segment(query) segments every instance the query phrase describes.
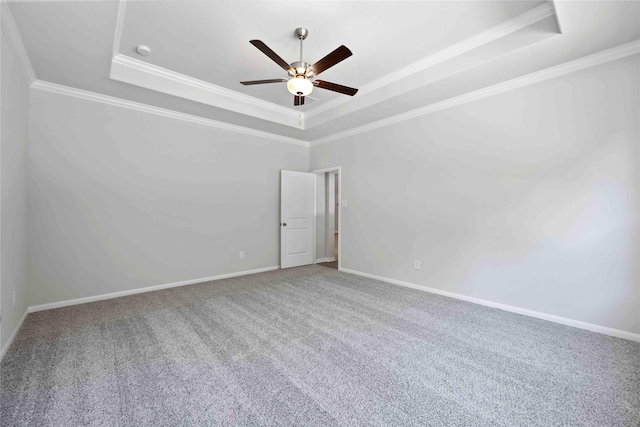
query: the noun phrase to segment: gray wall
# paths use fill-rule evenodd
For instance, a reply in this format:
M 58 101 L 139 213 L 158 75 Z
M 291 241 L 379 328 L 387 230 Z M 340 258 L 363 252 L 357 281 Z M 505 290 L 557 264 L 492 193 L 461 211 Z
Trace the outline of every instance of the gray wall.
M 311 167 L 315 169 L 341 164 L 343 197 L 349 206 L 342 209 L 342 261 L 345 268 L 626 331 L 640 333 L 639 208 L 640 179 L 639 126 L 639 55 L 634 56 L 312 148 Z M 421 270 L 413 269 L 416 258 L 422 262 Z
M 28 307 L 27 272 L 27 169 L 29 94 L 29 86 L 18 64 L 14 54 L 2 33 L 1 42 L 1 114 L 0 187 L 0 237 L 1 242 L 0 267 L 0 298 L 2 310 L 2 322 L 0 330 L 0 349 L 4 346 Z M 13 305 L 13 291 L 16 291 L 16 306 Z
M 36 305 L 279 265 L 279 169 L 308 171 L 308 148 L 60 95 L 33 89 L 31 99 L 29 200 L 30 206 L 30 305 Z M 245 251 L 245 258 L 240 260 L 237 253 Z

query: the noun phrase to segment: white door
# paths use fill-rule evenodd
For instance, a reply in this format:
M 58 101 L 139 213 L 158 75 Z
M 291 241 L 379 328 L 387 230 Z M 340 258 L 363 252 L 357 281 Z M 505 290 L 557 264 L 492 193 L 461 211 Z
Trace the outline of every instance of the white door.
M 314 198 L 315 174 L 293 171 L 281 170 L 281 220 L 280 224 L 281 234 L 281 268 L 286 268 L 304 265 L 313 264 L 315 255 L 314 228 Z

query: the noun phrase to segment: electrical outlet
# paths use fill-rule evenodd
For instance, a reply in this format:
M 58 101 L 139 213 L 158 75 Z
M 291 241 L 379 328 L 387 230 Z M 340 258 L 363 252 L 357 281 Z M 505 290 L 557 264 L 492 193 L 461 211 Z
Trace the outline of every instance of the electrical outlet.
M 420 270 L 421 268 L 421 261 L 419 260 L 415 260 L 414 263 L 414 267 L 416 270 Z
M 244 259 L 244 251 L 240 251 L 239 254 L 239 259 Z
M 15 306 L 16 302 L 16 290 L 14 290 L 13 293 L 13 301 L 12 305 Z

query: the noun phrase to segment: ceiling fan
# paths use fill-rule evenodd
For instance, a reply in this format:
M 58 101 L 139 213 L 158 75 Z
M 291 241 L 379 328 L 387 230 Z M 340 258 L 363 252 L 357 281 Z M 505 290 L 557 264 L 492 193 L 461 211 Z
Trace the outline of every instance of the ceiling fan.
M 313 80 L 317 75 L 347 58 L 352 55 L 351 51 L 343 45 L 339 47 L 312 65 L 303 61 L 303 42 L 306 38 L 308 34 L 308 29 L 300 27 L 295 30 L 295 35 L 300 41 L 300 61 L 287 63 L 264 43 L 259 40 L 251 40 L 250 43 L 260 50 L 288 73 L 290 78 L 245 81 L 239 82 L 244 85 L 250 85 L 287 82 L 287 88 L 294 96 L 294 106 L 304 105 L 305 96 L 309 95 L 312 91 L 314 86 L 320 88 L 352 96 L 356 94 L 358 89 L 353 88 L 321 80 Z

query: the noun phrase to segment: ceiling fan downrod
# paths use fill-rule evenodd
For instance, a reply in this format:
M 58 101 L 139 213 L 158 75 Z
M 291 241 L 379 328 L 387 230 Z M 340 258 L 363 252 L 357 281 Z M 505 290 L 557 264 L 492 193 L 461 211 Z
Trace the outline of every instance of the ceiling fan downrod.
M 313 72 L 310 68 L 311 64 L 308 63 L 303 60 L 303 41 L 307 38 L 308 34 L 308 29 L 300 27 L 295 30 L 295 35 L 300 41 L 300 60 L 296 62 L 291 63 L 292 70 L 289 73 L 291 77 L 305 78 L 309 78 L 313 76 Z
M 308 31 L 307 29 L 302 27 L 298 27 L 295 31 L 296 38 L 297 37 L 300 41 L 300 62 L 303 62 L 303 42 L 306 38 L 308 35 Z

